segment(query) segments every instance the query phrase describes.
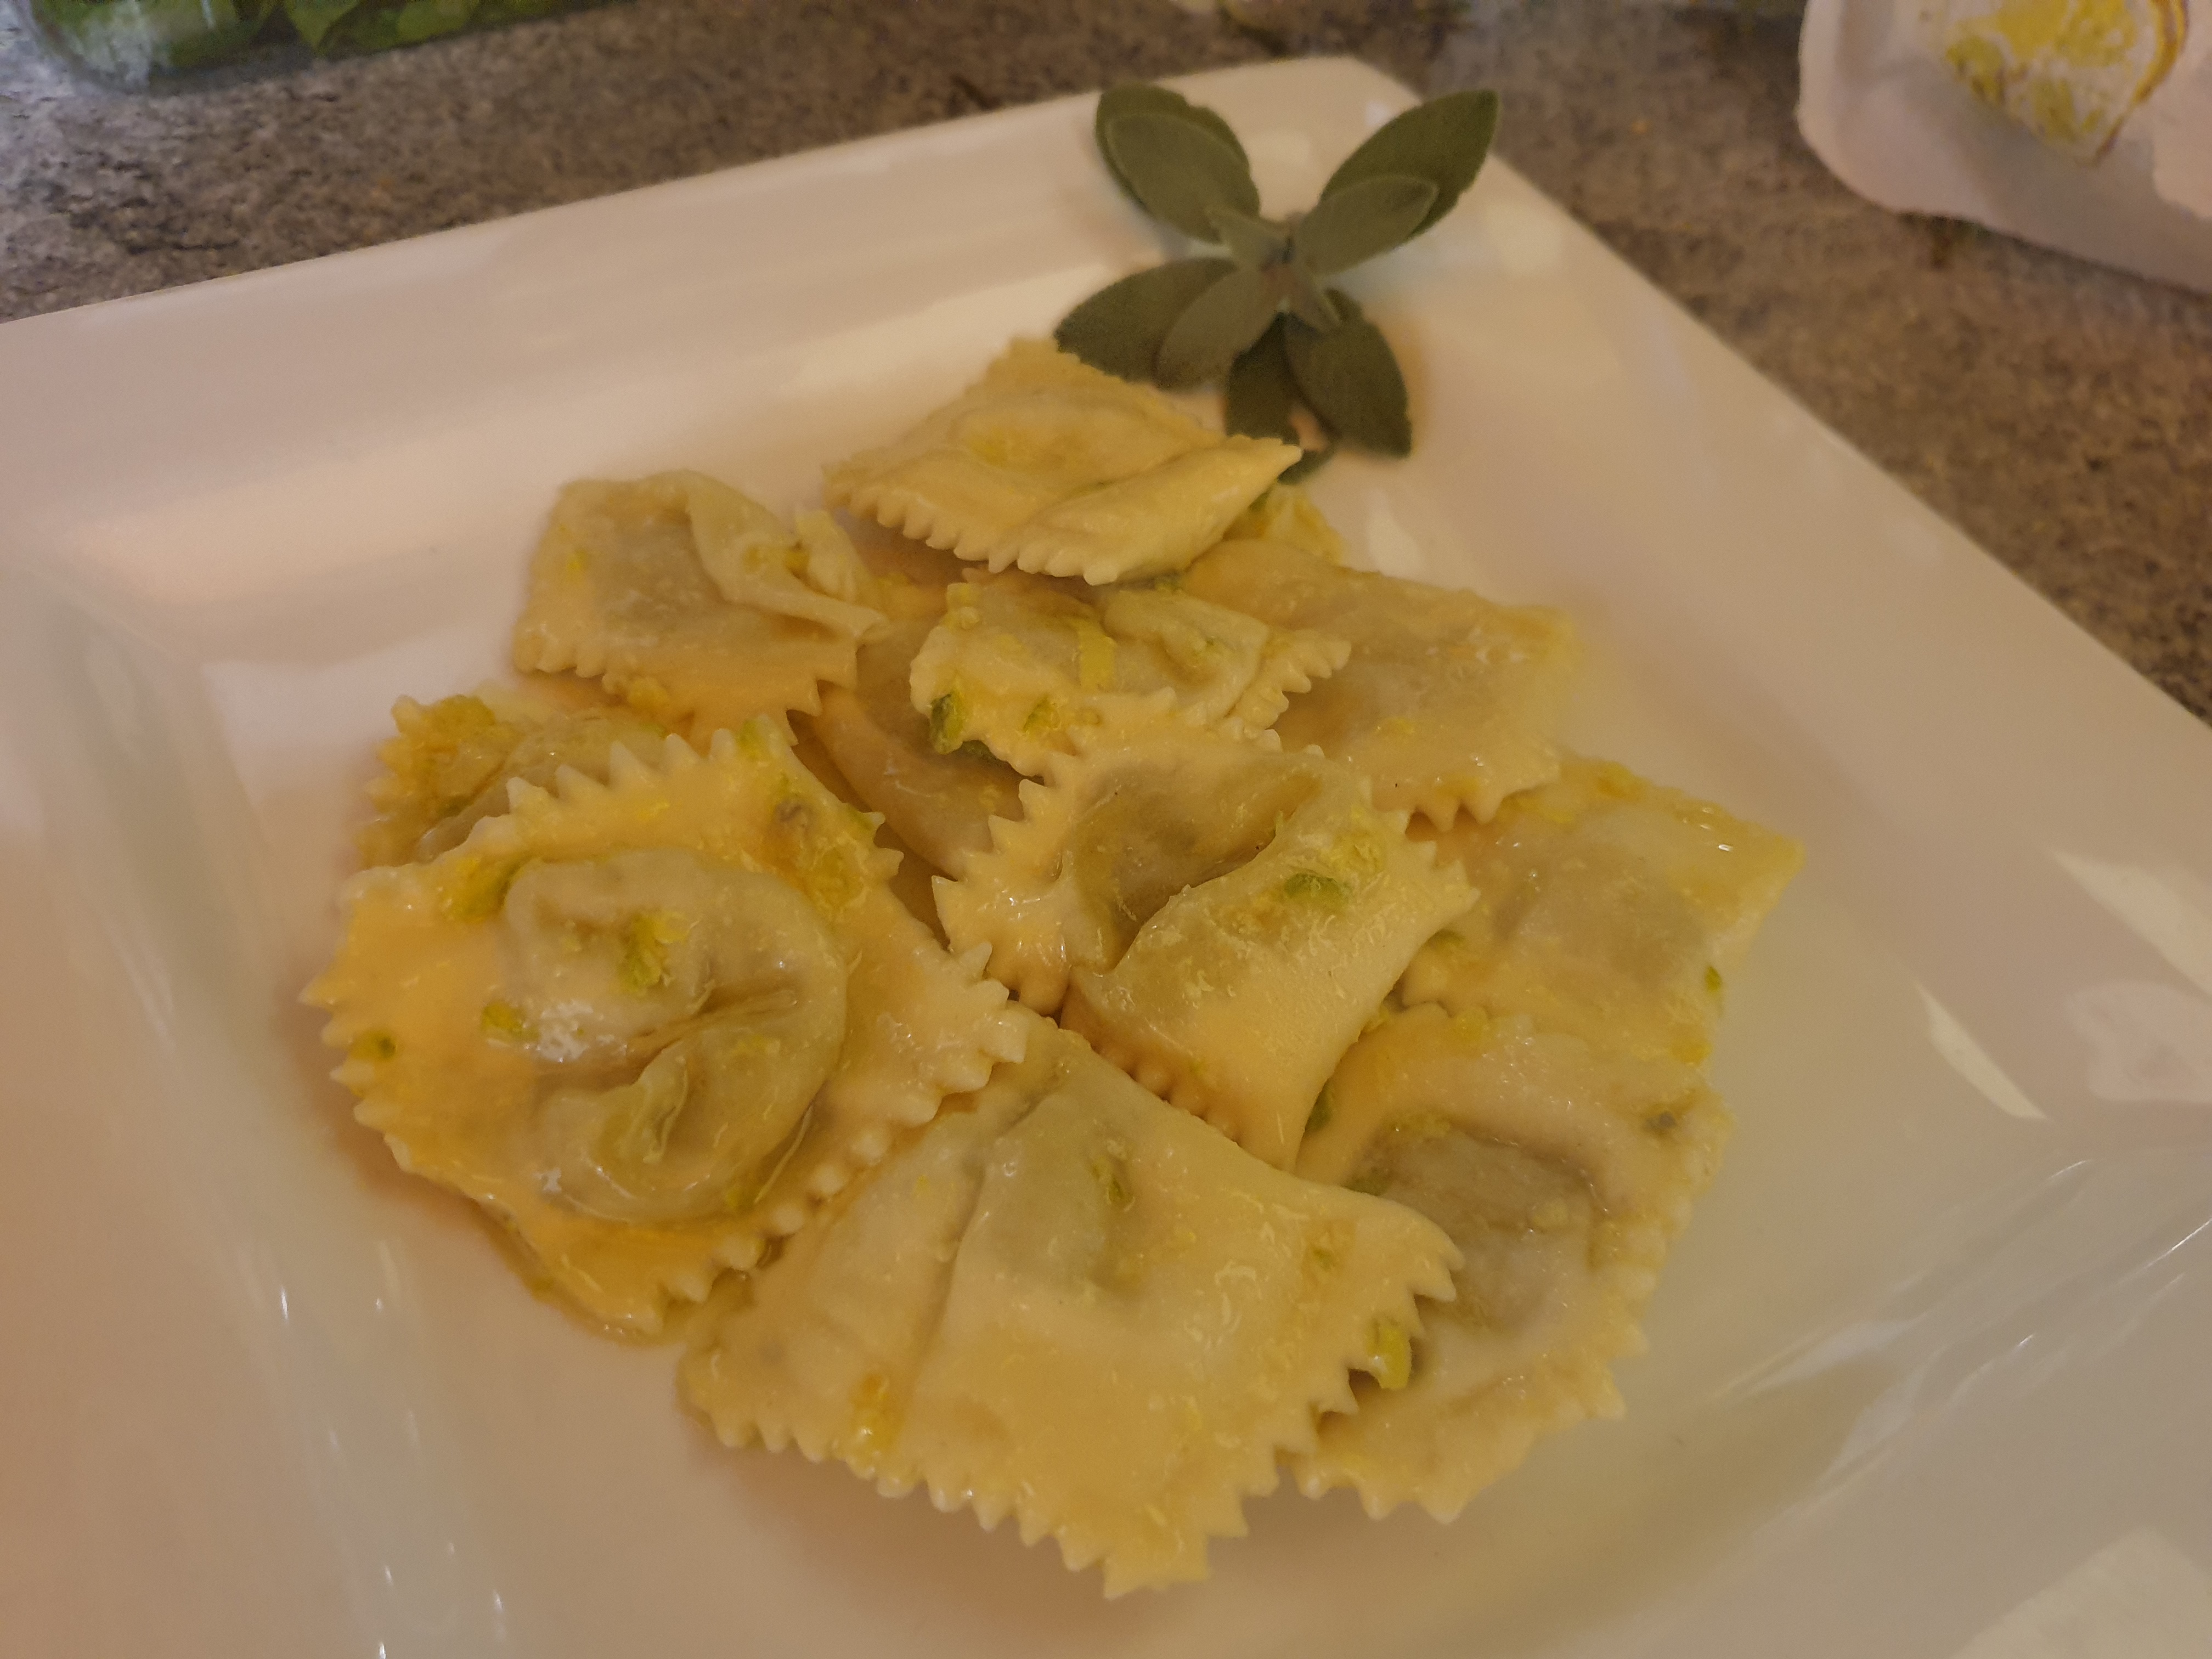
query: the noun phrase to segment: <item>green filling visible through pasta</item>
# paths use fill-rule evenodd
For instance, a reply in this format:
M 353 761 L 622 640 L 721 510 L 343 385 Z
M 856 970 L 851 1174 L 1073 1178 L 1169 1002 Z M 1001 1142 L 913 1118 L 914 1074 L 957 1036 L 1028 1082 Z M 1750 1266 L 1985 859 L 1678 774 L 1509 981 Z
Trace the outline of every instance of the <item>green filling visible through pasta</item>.
M 1183 890 L 1230 874 L 1257 857 L 1273 842 L 1280 826 L 1313 793 L 1315 783 L 1301 775 L 1265 777 L 1246 793 L 1226 791 L 1219 797 L 1196 801 L 1170 776 L 1139 773 L 1121 781 L 1084 815 L 1069 853 L 1078 886 L 1095 917 L 1107 927 L 1117 959 L 1146 921 Z

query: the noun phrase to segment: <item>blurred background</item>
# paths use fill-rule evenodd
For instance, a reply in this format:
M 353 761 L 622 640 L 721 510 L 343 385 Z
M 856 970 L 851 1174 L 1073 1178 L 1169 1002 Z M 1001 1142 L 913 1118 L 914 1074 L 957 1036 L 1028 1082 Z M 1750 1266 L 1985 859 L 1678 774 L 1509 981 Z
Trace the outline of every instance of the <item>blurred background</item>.
M 2057 254 L 1954 219 L 1893 214 L 1853 194 L 1815 156 L 1798 129 L 1801 19 L 1790 3 L 1704 7 L 1606 0 L 629 0 L 396 51 L 322 60 L 296 44 L 136 92 L 107 88 L 61 67 L 16 11 L 0 3 L 0 319 L 39 313 L 477 222 L 834 143 L 1143 78 L 1299 54 L 1352 53 L 1425 94 L 1489 85 L 1504 96 L 1498 152 L 1757 366 L 2198 715 L 2212 719 L 2212 297 Z

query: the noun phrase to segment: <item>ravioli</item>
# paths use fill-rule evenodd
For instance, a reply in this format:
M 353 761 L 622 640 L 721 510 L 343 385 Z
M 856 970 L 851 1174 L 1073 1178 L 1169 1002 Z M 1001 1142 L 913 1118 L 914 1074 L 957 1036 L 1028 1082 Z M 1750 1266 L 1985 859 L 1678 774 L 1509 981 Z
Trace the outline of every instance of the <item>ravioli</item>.
M 1428 1005 L 1395 1016 L 1359 1040 L 1332 1079 L 1297 1162 L 1298 1173 L 1316 1181 L 1339 1182 L 1409 1206 L 1439 1224 L 1462 1251 L 1454 1303 L 1435 1314 L 1413 1347 L 1409 1384 L 1396 1392 L 1356 1385 L 1357 1410 L 1324 1417 L 1315 1450 L 1292 1455 L 1295 1477 L 1310 1497 L 1349 1485 L 1376 1516 L 1410 1500 L 1448 1521 L 1482 1487 L 1518 1465 L 1536 1439 L 1587 1417 L 1620 1414 L 1610 1363 L 1645 1346 L 1638 1322 L 1668 1249 L 1717 1169 L 1731 1120 L 1694 1070 L 1678 1062 L 1601 1052 L 1574 1037 L 1535 1030 L 1524 1017 L 1495 1022 Z
M 1344 564 L 1346 550 L 1342 537 L 1301 486 L 1277 483 L 1226 529 L 1223 540 L 1264 540 L 1290 545 L 1334 564 Z
M 485 687 L 477 694 L 448 697 L 427 707 L 403 696 L 392 711 L 398 734 L 378 750 L 386 769 L 368 787 L 380 815 L 362 830 L 359 843 L 365 864 L 390 864 L 430 857 L 459 844 L 479 818 L 507 810 L 508 782 L 517 778 L 544 788 L 564 766 L 605 781 L 611 748 L 619 745 L 641 761 L 657 757 L 668 734 L 663 726 L 620 706 L 566 707 L 551 696 Z
M 529 596 L 514 637 L 514 661 L 524 672 L 570 672 L 599 681 L 644 714 L 672 726 L 685 725 L 702 744 L 714 729 L 735 728 L 754 716 L 817 708 L 821 684 L 852 684 L 856 643 L 883 623 L 881 614 L 861 602 L 867 574 L 833 521 L 817 513 L 791 531 L 743 494 L 698 472 L 669 472 L 629 483 L 582 482 L 565 487 L 532 562 Z
M 979 745 L 957 744 L 945 752 L 932 738 L 929 720 L 913 707 L 908 690 L 915 655 L 936 623 L 933 614 L 904 619 L 860 647 L 854 687 L 827 690 L 811 729 L 857 794 L 935 869 L 957 877 L 963 873 L 971 857 L 990 848 L 989 820 L 1018 813 L 1019 775 Z
M 722 1439 L 839 1460 L 890 1495 L 915 1489 L 1103 1571 L 1107 1594 L 1193 1579 L 1285 1467 L 1310 1494 L 1350 1486 L 1375 1515 L 1410 1501 L 1446 1518 L 1557 1427 L 1621 1409 L 1610 1366 L 1635 1350 L 1655 1273 L 1721 1157 L 1729 1119 L 1699 1075 L 1726 977 L 1801 858 L 1796 843 L 1607 763 L 1562 759 L 1553 734 L 1576 647 L 1557 614 L 1344 568 L 1342 538 L 1282 471 L 1295 447 L 1211 432 L 1161 398 L 1030 341 L 900 440 L 827 470 L 827 496 L 863 521 L 775 514 L 702 473 L 569 485 L 536 555 L 514 650 L 532 685 L 397 707 L 336 959 L 309 988 L 358 1108 L 403 1167 L 458 1190 L 511 1232 L 537 1281 L 624 1334 L 684 1334 L 680 1390 Z
M 1297 1468 L 1309 1493 L 1349 1484 L 1376 1515 L 1411 1500 L 1448 1519 L 1480 1487 L 1516 1467 L 1537 1438 L 1587 1416 L 1620 1413 L 1610 1363 L 1644 1346 L 1638 1320 L 1668 1245 L 1715 1171 L 1730 1123 L 1694 1067 L 1707 1054 L 1722 983 L 1802 858 L 1796 843 L 1609 763 L 1573 760 L 1558 782 L 1514 798 L 1488 826 L 1466 823 L 1435 838 L 1477 884 L 1478 904 L 1423 950 L 1399 988 L 1407 1007 L 1355 1044 L 1318 1102 L 1296 1164 L 1300 1173 L 1396 1198 L 1437 1220 L 1463 1249 L 1456 1303 L 1416 1346 L 1410 1387 L 1323 1425 L 1320 1449 Z
M 1346 642 L 1305 630 L 1278 631 L 1258 619 L 1165 587 L 1117 587 L 1090 599 L 1074 597 L 1039 579 L 1011 574 L 982 585 L 963 584 L 947 590 L 945 614 L 914 656 L 910 683 L 913 707 L 927 714 L 933 747 L 943 753 L 975 740 L 1018 771 L 1036 775 L 1048 754 L 1068 751 L 1076 730 L 1176 721 L 1243 737 L 1269 727 L 1295 693 L 1342 666 L 1350 649 Z
M 768 1272 L 684 1362 L 684 1390 L 732 1445 L 757 1437 L 841 1460 L 892 1492 L 925 1483 L 941 1509 L 969 1504 L 988 1528 L 1012 1515 L 1026 1542 L 1054 1536 L 1070 1568 L 1102 1565 L 1108 1595 L 1202 1577 L 1208 1537 L 1243 1534 L 1242 1499 L 1276 1486 L 1278 1459 L 1314 1449 L 1316 1412 L 1349 1407 L 1353 1370 L 1399 1382 L 1399 1357 L 1421 1329 L 1417 1298 L 1448 1294 L 1454 1251 L 1437 1229 L 1401 1206 L 1273 1171 L 1134 1085 L 1069 1036 L 1037 1023 L 1022 1066 L 994 1079 L 966 1111 L 948 1110 Z
M 945 937 L 937 915 L 932 884 L 939 872 L 877 814 L 878 819 L 875 837 L 877 848 L 896 855 L 898 862 L 888 882 L 890 891 L 941 944 Z M 867 805 L 832 760 L 805 717 L 800 716 L 792 732 L 793 751 L 802 765 L 841 800 L 865 815 L 868 813 Z
M 1009 568 L 1102 584 L 1161 574 L 1187 567 L 1301 454 L 1297 447 L 1270 440 L 1223 436 L 1183 415 L 1156 392 L 1106 375 L 1042 341 L 1018 341 L 968 390 L 892 444 L 866 451 L 826 470 L 824 492 L 829 502 L 999 572 Z
M 1351 659 L 1329 679 L 1293 700 L 1274 726 L 1286 747 L 1316 746 L 1370 779 L 1378 807 L 1418 813 L 1447 827 L 1463 808 L 1486 820 L 1507 795 L 1552 780 L 1560 762 L 1553 735 L 1578 650 L 1565 616 L 1546 608 L 1498 606 L 1470 593 L 1339 568 L 1309 552 L 1278 542 L 1222 542 L 1188 569 L 1183 590 L 1286 629 L 1310 629 L 1351 642 Z
M 554 793 L 514 781 L 509 813 L 482 820 L 459 846 L 426 862 L 365 871 L 346 888 L 347 933 L 334 963 L 306 994 L 332 1014 L 325 1037 L 348 1054 L 336 1075 L 361 1097 L 356 1116 L 386 1135 L 402 1166 L 458 1189 L 511 1229 L 555 1288 L 610 1325 L 656 1331 L 672 1299 L 697 1299 L 720 1269 L 756 1262 L 767 1239 L 797 1231 L 817 1202 L 885 1153 L 897 1128 L 928 1121 L 945 1095 L 979 1086 L 994 1061 L 1021 1051 L 1000 988 L 946 955 L 885 889 L 891 857 L 872 846 L 872 823 L 841 804 L 799 765 L 781 733 L 758 720 L 717 738 L 705 759 L 672 737 L 656 769 L 614 748 L 606 786 L 565 770 Z
M 1325 759 L 1180 727 L 1142 735 L 1078 738 L 1079 755 L 1048 757 L 1048 784 L 1024 787 L 1024 819 L 994 823 L 994 850 L 972 859 L 963 880 L 938 885 L 939 912 L 956 950 L 989 945 L 989 970 L 1030 1006 L 1061 1016 L 1146 1087 L 1207 1119 L 1268 1164 L 1286 1164 L 1321 1084 L 1426 938 L 1469 897 L 1462 880 L 1403 836 L 1404 817 L 1376 811 L 1355 774 Z
M 709 1320 L 695 1328 L 695 1342 L 679 1367 L 679 1388 L 727 1445 L 796 1446 L 811 1462 L 834 1458 L 894 1496 L 910 1491 L 921 1476 L 900 1435 L 907 1402 L 942 1316 L 956 1254 L 971 1218 L 994 1143 L 1045 1095 L 1065 1085 L 1077 1048 L 1041 1022 L 1029 1025 L 1022 1061 L 998 1068 L 982 1091 L 951 1099 L 927 1127 L 908 1136 L 877 1169 L 828 1200 L 815 1223 L 787 1243 L 775 1263 L 734 1284 Z
M 1437 1002 L 1454 1012 L 1528 1013 L 1540 1027 L 1577 1034 L 1595 1045 L 1700 1063 L 1709 1053 L 1724 986 L 1759 925 L 1802 861 L 1799 843 L 1677 791 L 1655 786 L 1614 763 L 1572 759 L 1557 782 L 1514 797 L 1486 826 L 1467 823 L 1436 837 L 1440 853 L 1461 863 L 1480 897 L 1424 948 L 1408 969 L 1400 991 L 1406 1002 Z
M 944 614 L 945 588 L 975 574 L 975 568 L 951 553 L 893 532 L 864 518 L 852 520 L 854 548 L 869 574 L 868 601 L 894 622 L 920 617 L 934 620 Z

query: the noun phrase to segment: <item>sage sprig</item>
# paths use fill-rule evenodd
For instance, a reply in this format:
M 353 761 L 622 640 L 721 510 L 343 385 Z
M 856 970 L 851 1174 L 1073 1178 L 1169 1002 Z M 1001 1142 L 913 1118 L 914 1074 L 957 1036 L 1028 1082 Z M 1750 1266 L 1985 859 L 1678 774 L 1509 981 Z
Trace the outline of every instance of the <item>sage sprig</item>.
M 1413 439 L 1404 378 L 1385 336 L 1330 279 L 1406 243 L 1437 224 L 1477 176 L 1496 131 L 1499 100 L 1487 90 L 1449 94 L 1404 112 L 1376 131 L 1334 171 L 1311 210 L 1276 221 L 1262 216 L 1245 150 L 1224 118 L 1160 86 L 1127 83 L 1101 94 L 1095 120 L 1096 140 L 1112 177 L 1152 217 L 1224 253 L 1176 259 L 1118 281 L 1074 308 L 1055 331 L 1060 345 L 1106 372 L 1177 388 L 1222 382 L 1225 424 L 1231 432 L 1298 441 L 1294 410 L 1302 403 L 1328 437 L 1286 476 L 1310 471 L 1346 441 L 1393 456 L 1409 453 Z

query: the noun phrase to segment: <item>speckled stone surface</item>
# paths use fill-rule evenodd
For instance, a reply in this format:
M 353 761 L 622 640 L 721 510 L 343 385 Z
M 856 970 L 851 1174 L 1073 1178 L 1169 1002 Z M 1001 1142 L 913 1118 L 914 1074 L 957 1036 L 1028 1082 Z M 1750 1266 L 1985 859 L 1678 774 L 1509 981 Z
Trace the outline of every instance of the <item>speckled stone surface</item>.
M 1795 27 L 1588 0 L 1238 0 L 1243 24 L 1157 0 L 632 0 L 631 3 L 370 59 L 220 77 L 155 96 L 112 94 L 75 82 L 47 62 L 0 8 L 0 318 L 20 316 L 362 246 L 1099 84 L 1310 51 L 1356 52 L 1426 91 L 1495 84 L 1508 98 L 1501 152 L 1744 355 L 2189 708 L 2212 719 L 2212 301 L 1950 225 L 1899 219 L 1854 198 L 1820 167 L 1795 130 Z

